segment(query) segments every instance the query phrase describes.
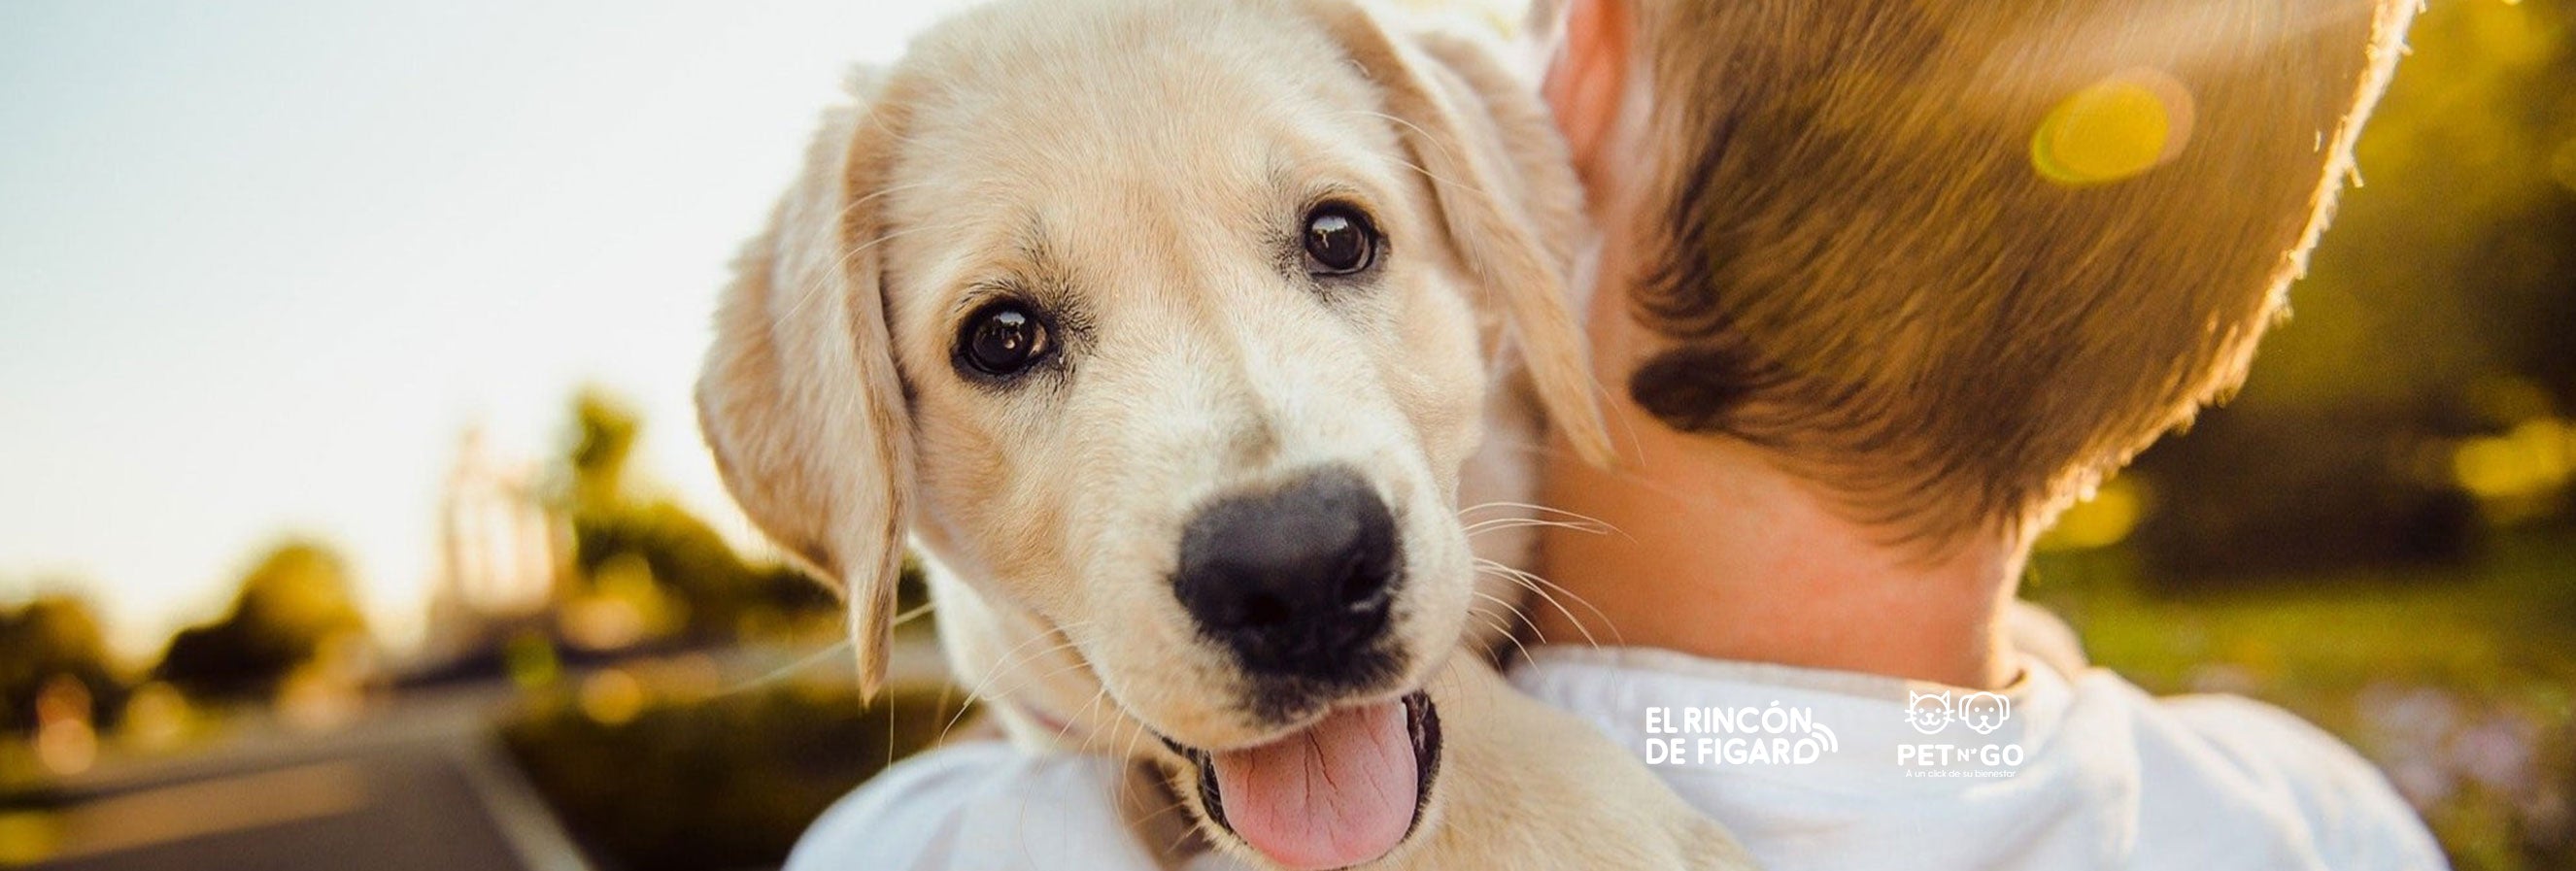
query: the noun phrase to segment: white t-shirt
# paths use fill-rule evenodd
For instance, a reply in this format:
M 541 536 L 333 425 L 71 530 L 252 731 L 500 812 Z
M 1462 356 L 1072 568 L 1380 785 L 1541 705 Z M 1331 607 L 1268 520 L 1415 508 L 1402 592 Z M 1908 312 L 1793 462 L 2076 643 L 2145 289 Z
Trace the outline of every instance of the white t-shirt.
M 1679 759 L 1653 768 L 1687 801 L 1729 827 L 1765 868 L 2082 869 L 2440 869 L 2447 865 L 2426 828 L 2371 765 L 2327 734 L 2272 706 L 2227 696 L 2153 697 L 2104 669 L 2068 677 L 2034 661 L 2013 687 L 1991 694 L 1879 676 L 1701 659 L 1658 650 L 1543 647 L 1509 675 L 1520 690 L 1587 719 L 1647 761 Z M 997 742 L 933 750 L 893 767 L 826 812 L 796 846 L 787 871 L 1157 868 L 1152 852 L 1127 828 L 1109 792 L 1123 783 L 1123 763 L 1099 757 L 1028 753 Z M 1236 864 L 1212 853 L 1187 860 L 1187 871 L 1231 870 Z

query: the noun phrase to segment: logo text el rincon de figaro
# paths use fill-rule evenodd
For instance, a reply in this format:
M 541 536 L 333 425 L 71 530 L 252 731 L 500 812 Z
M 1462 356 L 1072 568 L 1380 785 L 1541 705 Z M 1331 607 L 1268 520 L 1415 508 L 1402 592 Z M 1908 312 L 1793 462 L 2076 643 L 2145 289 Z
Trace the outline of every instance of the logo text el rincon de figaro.
M 1813 708 L 1784 706 L 1775 702 L 1766 706 L 1711 706 L 1647 707 L 1644 713 L 1646 763 L 1659 766 L 1749 766 L 1806 765 L 1840 749 L 1834 730 L 1815 720 Z

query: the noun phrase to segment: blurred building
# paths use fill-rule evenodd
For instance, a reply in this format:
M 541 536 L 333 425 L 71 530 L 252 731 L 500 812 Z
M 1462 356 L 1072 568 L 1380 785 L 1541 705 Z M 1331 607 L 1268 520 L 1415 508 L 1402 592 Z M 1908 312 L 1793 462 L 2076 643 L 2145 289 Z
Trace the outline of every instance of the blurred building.
M 444 488 L 440 513 L 441 570 L 431 597 L 423 653 L 430 662 L 448 662 L 475 657 L 519 629 L 541 628 L 567 561 L 570 540 L 563 521 L 549 510 L 538 486 L 537 464 L 497 454 L 478 426 L 466 429 Z

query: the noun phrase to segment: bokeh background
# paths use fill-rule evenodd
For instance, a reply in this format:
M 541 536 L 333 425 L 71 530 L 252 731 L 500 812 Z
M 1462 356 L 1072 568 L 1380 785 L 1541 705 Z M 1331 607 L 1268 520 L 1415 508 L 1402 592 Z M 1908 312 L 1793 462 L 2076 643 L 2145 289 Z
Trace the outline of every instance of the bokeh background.
M 481 2 L 354 11 L 276 0 L 217 12 L 172 4 L 20 0 L 0 13 L 0 500 L 0 867 L 275 867 L 773 868 L 806 821 L 864 777 L 969 716 L 928 647 L 929 617 L 902 626 L 892 701 L 863 707 L 852 690 L 834 602 L 762 548 L 715 489 L 685 397 L 725 255 L 755 225 L 846 60 L 888 57 L 939 9 L 857 10 L 859 4 L 639 5 L 630 24 L 602 25 L 595 11 Z M 2236 692 L 2283 705 L 2337 733 L 2382 767 L 2464 869 L 2576 869 L 2576 107 L 2576 1 L 2430 0 L 2394 86 L 2360 145 L 2361 177 L 2239 398 L 2150 452 L 2048 534 L 2026 590 L 2075 624 L 2095 660 L 2158 692 Z

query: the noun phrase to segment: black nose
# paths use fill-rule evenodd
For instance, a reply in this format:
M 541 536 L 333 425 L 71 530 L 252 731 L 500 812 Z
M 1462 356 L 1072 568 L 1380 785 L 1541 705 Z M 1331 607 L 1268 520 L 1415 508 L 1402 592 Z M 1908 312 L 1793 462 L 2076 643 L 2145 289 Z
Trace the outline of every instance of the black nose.
M 1175 595 L 1205 631 L 1235 651 L 1248 672 L 1332 680 L 1361 679 L 1380 656 L 1374 643 L 1384 631 L 1400 554 L 1390 510 L 1365 481 L 1345 467 L 1328 467 L 1272 492 L 1225 498 L 1203 508 L 1183 531 Z

